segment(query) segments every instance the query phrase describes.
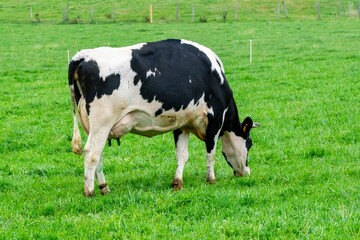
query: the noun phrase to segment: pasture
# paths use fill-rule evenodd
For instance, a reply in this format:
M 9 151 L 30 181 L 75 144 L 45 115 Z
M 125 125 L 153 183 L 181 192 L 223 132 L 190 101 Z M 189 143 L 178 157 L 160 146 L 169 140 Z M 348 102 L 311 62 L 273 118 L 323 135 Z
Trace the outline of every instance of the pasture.
M 301 20 L 283 19 L 196 23 L 131 23 L 67 24 L 16 22 L 7 23 L 2 16 L 0 32 L 0 232 L 0 239 L 189 239 L 360 239 L 360 155 L 359 50 L 360 40 L 359 21 L 353 18 L 330 19 L 319 21 L 312 19 Z M 216 184 L 210 185 L 205 182 L 206 165 L 204 143 L 192 136 L 189 145 L 190 158 L 184 172 L 184 189 L 176 192 L 169 187 L 176 169 L 175 150 L 172 134 L 161 135 L 150 139 L 134 135 L 127 135 L 122 139 L 120 148 L 114 143 L 104 151 L 104 170 L 112 193 L 103 197 L 97 190 L 93 198 L 83 197 L 83 156 L 74 155 L 71 151 L 72 119 L 70 96 L 67 84 L 67 49 L 73 56 L 79 49 L 101 46 L 124 46 L 140 42 L 160 40 L 168 38 L 183 38 L 198 42 L 213 49 L 223 61 L 227 77 L 234 93 L 241 119 L 250 116 L 263 126 L 252 130 L 251 134 L 254 145 L 250 152 L 251 177 L 236 178 L 222 156 L 219 141 L 215 166 Z M 249 62 L 249 39 L 253 39 L 253 63 Z

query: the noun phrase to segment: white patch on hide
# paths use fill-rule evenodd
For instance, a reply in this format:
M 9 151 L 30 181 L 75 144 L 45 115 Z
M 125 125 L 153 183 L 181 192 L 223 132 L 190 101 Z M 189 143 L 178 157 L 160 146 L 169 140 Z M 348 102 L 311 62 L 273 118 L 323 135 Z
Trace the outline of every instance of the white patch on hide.
M 155 77 L 157 75 L 161 75 L 161 72 L 157 70 L 159 69 L 155 68 L 155 71 L 153 71 L 150 69 L 148 70 L 146 74 L 146 78 L 147 78 L 151 76 Z
M 83 50 L 77 53 L 71 60 L 76 61 L 83 59 L 88 62 L 91 61 L 95 61 L 98 66 L 100 71 L 99 76 L 105 81 L 106 77 L 112 74 L 120 74 L 122 79 L 123 74 L 127 72 L 130 68 L 130 62 L 132 58 L 131 50 L 136 49 L 140 49 L 145 43 L 141 43 L 136 45 L 125 47 L 118 48 L 104 47 Z M 119 60 L 119 56 L 121 56 L 121 60 Z
M 213 107 L 210 107 L 208 110 L 208 114 L 212 114 L 210 115 L 214 116 L 214 112 Z

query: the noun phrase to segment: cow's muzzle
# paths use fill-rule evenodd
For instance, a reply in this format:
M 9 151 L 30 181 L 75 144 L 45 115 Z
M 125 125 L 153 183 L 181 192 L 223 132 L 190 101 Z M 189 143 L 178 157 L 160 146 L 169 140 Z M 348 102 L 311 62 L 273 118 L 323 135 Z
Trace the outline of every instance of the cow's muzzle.
M 242 177 L 245 176 L 250 175 L 250 168 L 248 167 L 244 167 L 246 168 L 242 171 L 234 171 L 234 176 L 238 177 Z

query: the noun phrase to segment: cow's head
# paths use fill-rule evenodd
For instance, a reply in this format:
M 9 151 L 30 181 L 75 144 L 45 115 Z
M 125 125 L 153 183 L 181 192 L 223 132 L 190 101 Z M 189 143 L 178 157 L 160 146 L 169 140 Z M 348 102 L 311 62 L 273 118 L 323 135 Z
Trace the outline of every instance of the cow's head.
M 233 168 L 235 176 L 239 176 L 250 175 L 250 169 L 248 165 L 248 152 L 252 146 L 252 142 L 250 138 L 250 131 L 253 127 L 257 127 L 259 124 L 254 124 L 251 118 L 247 117 L 241 124 L 239 131 L 236 132 L 232 131 L 225 131 L 221 137 L 222 145 L 222 152 L 228 164 Z

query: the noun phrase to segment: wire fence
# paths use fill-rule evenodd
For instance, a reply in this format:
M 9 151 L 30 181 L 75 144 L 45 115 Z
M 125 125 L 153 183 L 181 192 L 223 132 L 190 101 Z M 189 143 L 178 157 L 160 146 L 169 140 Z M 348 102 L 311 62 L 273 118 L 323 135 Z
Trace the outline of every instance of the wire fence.
M 257 1 L 241 0 L 210 1 L 204 2 L 199 0 L 189 1 L 159 1 L 161 0 L 145 1 L 135 0 L 130 3 L 125 3 L 121 1 L 88 1 L 84 3 L 62 0 L 57 0 L 53 1 L 36 1 L 33 3 L 26 1 L 9 1 L 4 3 L 0 3 L 0 22 L 15 22 L 19 23 L 26 22 L 50 23 L 54 24 L 59 23 L 99 23 L 128 22 L 132 23 L 141 22 L 158 23 L 181 22 L 187 23 L 198 22 L 217 22 L 240 21 L 281 19 L 287 19 L 302 20 L 351 18 L 356 19 L 360 18 L 360 0 L 337 0 L 301 1 L 281 0 L 273 1 L 263 0 Z

